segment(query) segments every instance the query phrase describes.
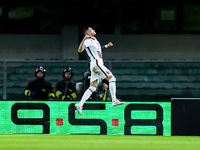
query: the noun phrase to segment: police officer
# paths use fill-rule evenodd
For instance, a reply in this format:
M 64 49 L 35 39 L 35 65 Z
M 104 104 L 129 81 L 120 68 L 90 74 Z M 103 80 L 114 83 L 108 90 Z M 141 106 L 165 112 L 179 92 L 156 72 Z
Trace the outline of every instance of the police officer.
M 34 99 L 49 100 L 53 100 L 55 98 L 55 94 L 53 92 L 52 84 L 48 81 L 45 80 L 45 74 L 46 70 L 41 66 L 40 66 L 35 69 L 35 75 L 36 79 L 32 81 L 30 81 L 25 89 L 25 95 L 30 99 Z
M 57 82 L 56 85 L 56 96 L 61 100 L 73 100 L 77 98 L 76 83 L 72 80 L 74 73 L 74 71 L 69 67 L 68 67 L 63 70 L 63 79 Z

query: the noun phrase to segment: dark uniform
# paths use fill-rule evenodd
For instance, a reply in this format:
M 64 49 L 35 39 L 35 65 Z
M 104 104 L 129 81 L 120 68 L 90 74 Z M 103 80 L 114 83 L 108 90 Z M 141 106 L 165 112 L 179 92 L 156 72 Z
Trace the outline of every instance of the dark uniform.
M 63 70 L 63 78 L 62 80 L 57 82 L 56 85 L 56 96 L 61 100 L 73 100 L 77 98 L 76 84 L 72 79 L 74 73 L 73 70 L 69 67 Z M 66 72 L 70 72 L 71 76 L 70 78 L 65 78 L 65 74 Z
M 41 66 L 39 67 L 37 67 L 35 71 L 35 77 L 36 75 L 37 79 L 34 80 L 29 82 L 26 88 L 25 89 L 25 95 L 29 97 L 31 99 L 37 99 L 46 100 L 50 99 L 51 100 L 55 98 L 55 96 L 53 92 L 52 84 L 48 81 L 45 81 L 44 76 L 45 78 L 45 72 L 46 70 Z M 42 78 L 38 78 L 36 73 L 41 72 L 43 73 L 43 77 Z
M 108 93 L 109 87 L 108 85 L 108 87 L 108 88 L 104 89 L 103 90 L 103 86 L 104 82 L 105 84 L 109 85 L 109 83 L 107 80 L 103 79 L 99 84 L 97 88 L 98 96 L 99 96 L 99 100 L 105 100 L 103 101 L 107 100 L 108 96 L 109 93 Z

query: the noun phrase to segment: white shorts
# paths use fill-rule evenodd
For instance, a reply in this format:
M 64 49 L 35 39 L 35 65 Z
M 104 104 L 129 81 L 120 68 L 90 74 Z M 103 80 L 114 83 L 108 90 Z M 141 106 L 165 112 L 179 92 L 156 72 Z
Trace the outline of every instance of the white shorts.
M 104 79 L 110 76 L 111 75 L 113 75 L 110 70 L 106 67 L 104 66 L 103 61 L 99 60 L 92 60 L 90 64 L 90 68 L 91 74 L 90 82 L 94 81 L 98 79 L 98 81 L 102 79 Z

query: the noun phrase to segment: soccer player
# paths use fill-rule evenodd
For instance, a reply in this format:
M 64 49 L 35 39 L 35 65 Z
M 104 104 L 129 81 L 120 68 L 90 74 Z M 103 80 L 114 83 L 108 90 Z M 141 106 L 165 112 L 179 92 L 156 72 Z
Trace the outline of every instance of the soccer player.
M 91 75 L 90 82 L 90 86 L 84 93 L 80 101 L 80 103 L 75 104 L 75 108 L 77 109 L 79 115 L 82 115 L 82 112 L 83 106 L 85 102 L 91 95 L 96 89 L 98 85 L 99 81 L 98 80 L 99 78 L 103 79 L 108 80 L 109 84 L 109 88 L 111 96 L 112 102 L 112 106 L 114 106 L 121 105 L 125 103 L 124 101 L 121 101 L 116 98 L 116 79 L 109 69 L 107 69 L 104 65 L 102 57 L 101 45 L 95 37 L 96 34 L 95 30 L 90 27 L 86 27 L 83 32 L 85 36 L 81 42 L 78 49 L 78 52 L 81 53 L 85 50 L 90 58 L 91 63 L 90 66 Z

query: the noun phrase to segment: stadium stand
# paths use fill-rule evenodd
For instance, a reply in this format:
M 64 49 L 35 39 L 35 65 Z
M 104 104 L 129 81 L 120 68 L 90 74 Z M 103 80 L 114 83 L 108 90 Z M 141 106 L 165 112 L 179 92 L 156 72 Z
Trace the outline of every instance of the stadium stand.
M 122 95 L 126 95 L 125 99 L 129 99 L 129 98 L 133 99 L 152 100 L 160 100 L 169 99 L 172 97 L 200 97 L 199 93 L 200 83 L 199 85 L 200 77 L 200 63 L 193 61 L 136 61 L 131 63 L 127 62 L 119 63 L 121 62 L 113 62 L 112 65 L 113 72 L 118 80 L 117 84 L 118 88 L 118 94 Z
M 200 97 L 200 61 L 176 61 L 160 60 L 162 61 L 154 60 L 156 61 L 151 60 L 147 61 L 143 60 L 133 61 L 105 61 L 105 65 L 110 69 L 117 79 L 117 97 L 126 101 L 133 100 L 164 100 L 169 99 L 172 97 L 177 97 L 179 98 L 184 97 L 188 97 L 193 98 Z M 3 63 L 4 62 L 0 63 L 0 79 L 1 97 L 3 97 L 4 89 L 6 89 L 6 99 L 27 99 L 24 95 L 24 90 L 29 81 L 34 79 L 34 70 L 37 66 L 41 65 L 46 68 L 46 80 L 50 80 L 54 88 L 56 83 L 56 82 L 62 78 L 62 71 L 64 67 L 70 66 L 75 71 L 74 80 L 78 82 L 82 81 L 83 73 L 88 70 L 88 61 L 53 61 L 7 61 L 6 66 L 7 67 L 6 72 L 6 88 L 3 88 L 4 83 L 3 72 L 4 68 Z
M 3 81 L 4 77 L 4 69 L 3 71 L 4 67 L 4 64 L 1 60 L 0 65 L 0 97 L 2 100 L 3 96 L 3 86 L 4 82 L 3 84 L 4 79 Z

